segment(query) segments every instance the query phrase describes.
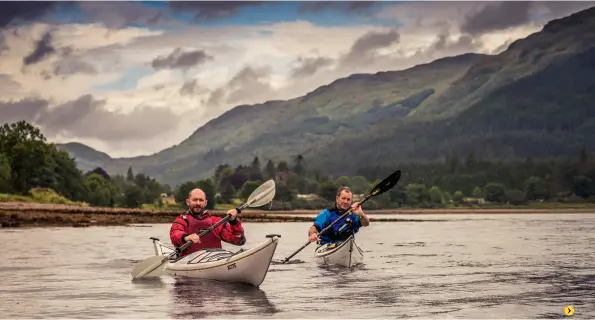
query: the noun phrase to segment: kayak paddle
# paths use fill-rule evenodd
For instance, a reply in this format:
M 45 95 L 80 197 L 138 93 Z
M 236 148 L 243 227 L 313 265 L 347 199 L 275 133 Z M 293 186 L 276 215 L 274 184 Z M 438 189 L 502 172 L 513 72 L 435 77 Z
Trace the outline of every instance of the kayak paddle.
M 159 277 L 165 269 L 166 263 L 169 259 L 183 251 L 193 243 L 192 241 L 188 241 L 183 245 L 175 249 L 173 252 L 166 256 L 153 256 L 142 261 L 135 266 L 131 272 L 132 278 L 135 279 L 143 277 Z M 275 195 L 276 188 L 274 180 L 268 180 L 252 192 L 246 203 L 236 209 L 240 212 L 247 207 L 260 207 L 272 201 Z M 221 224 L 226 222 L 230 219 L 231 215 L 226 215 L 224 218 L 199 234 L 199 237 L 202 237 Z
M 391 189 L 400 180 L 401 176 L 401 170 L 397 170 L 376 185 L 372 190 L 359 204 L 360 206 L 373 196 L 379 195 Z M 319 236 L 328 230 L 336 223 L 351 212 L 353 208 L 350 208 L 342 215 L 325 228 L 319 232 Z M 295 252 L 288 257 L 284 259 L 281 263 L 286 263 L 294 256 L 309 245 L 311 242 L 309 241 L 300 248 Z

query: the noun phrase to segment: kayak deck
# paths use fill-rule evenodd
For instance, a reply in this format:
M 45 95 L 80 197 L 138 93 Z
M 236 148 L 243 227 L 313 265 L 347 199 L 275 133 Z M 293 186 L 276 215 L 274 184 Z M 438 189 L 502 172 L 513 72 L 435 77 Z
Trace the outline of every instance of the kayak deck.
M 220 248 L 208 248 L 197 251 L 182 257 L 175 257 L 169 260 L 165 270 L 167 274 L 225 281 L 243 282 L 252 284 L 258 286 L 264 281 L 279 240 L 280 235 L 267 235 L 267 240 L 260 243 L 249 249 L 241 249 L 235 252 Z M 160 242 L 159 239 L 152 238 L 156 255 L 166 255 L 170 253 L 175 249 Z

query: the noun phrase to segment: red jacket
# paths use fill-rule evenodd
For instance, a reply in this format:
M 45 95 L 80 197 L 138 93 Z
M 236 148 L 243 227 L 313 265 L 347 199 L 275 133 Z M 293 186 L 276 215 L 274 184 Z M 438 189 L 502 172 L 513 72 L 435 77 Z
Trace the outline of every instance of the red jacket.
M 205 248 L 222 248 L 222 241 L 236 245 L 241 245 L 245 244 L 246 240 L 243 227 L 238 217 L 235 221 L 228 221 L 219 225 L 208 233 L 200 238 L 201 243 L 194 243 L 181 253 L 181 257 Z M 195 233 L 199 234 L 221 220 L 222 218 L 215 216 L 210 216 L 206 210 L 199 216 L 195 216 L 188 214 L 188 212 L 182 214 L 175 219 L 170 229 L 170 238 L 173 245 L 177 247 L 181 246 L 185 244 L 184 237 L 190 234 Z

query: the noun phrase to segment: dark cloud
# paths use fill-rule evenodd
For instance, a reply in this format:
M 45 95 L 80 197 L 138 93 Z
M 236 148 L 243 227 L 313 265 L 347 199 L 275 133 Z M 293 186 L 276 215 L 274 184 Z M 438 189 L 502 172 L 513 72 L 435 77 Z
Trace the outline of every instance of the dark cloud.
M 486 4 L 483 8 L 476 12 L 467 15 L 466 19 L 461 25 L 461 31 L 473 35 L 487 33 L 487 32 L 501 30 L 522 25 L 530 21 L 530 16 L 531 2 L 504 1 L 504 2 Z
M 212 91 L 207 101 L 205 102 L 210 106 L 218 106 L 222 104 L 224 100 L 226 92 L 225 88 L 219 88 L 213 91 Z
M 297 61 L 299 65 L 292 71 L 292 78 L 301 78 L 311 76 L 315 74 L 319 70 L 325 67 L 332 65 L 334 60 L 330 58 L 325 57 L 307 58 L 300 57 Z
M 213 57 L 202 50 L 198 50 L 185 52 L 180 48 L 176 48 L 172 53 L 167 56 L 162 56 L 158 57 L 152 61 L 152 67 L 157 70 L 162 69 L 188 69 L 211 60 L 213 60 Z
M 38 20 L 40 18 L 45 14 L 61 6 L 67 6 L 73 4 L 68 2 L 52 1 L 0 1 L 0 28 L 3 28 L 15 23 L 20 23 L 26 21 Z
M 182 96 L 191 96 L 197 94 L 205 93 L 209 91 L 207 90 L 209 89 L 201 87 L 198 83 L 197 79 L 195 79 L 184 82 L 179 91 Z
M 9 49 L 5 42 L 5 37 L 1 29 L 0 32 L 0 54 L 1 56 L 2 52 Z
M 97 100 L 91 95 L 84 95 L 79 98 L 57 106 L 49 107 L 48 100 L 36 99 L 25 99 L 17 101 L 0 102 L 0 123 L 6 123 L 24 120 L 39 126 L 47 137 L 60 135 L 71 138 L 91 138 L 116 142 L 124 140 L 141 140 L 150 139 L 173 130 L 173 124 L 180 122 L 179 117 L 166 108 L 137 107 L 130 113 L 125 114 L 108 111 L 105 107 L 107 100 Z
M 53 63 L 53 75 L 58 76 L 68 76 L 78 74 L 83 74 L 94 75 L 98 73 L 97 69 L 91 64 L 81 60 L 77 57 L 67 57 L 67 58 L 57 61 Z
M 308 1 L 300 4 L 298 8 L 298 12 L 303 13 L 313 12 L 317 12 L 329 10 L 334 10 L 341 11 L 349 13 L 355 13 L 362 14 L 371 12 L 373 7 L 375 6 L 376 2 L 372 1 L 349 1 L 345 2 L 339 1 Z
M 25 65 L 29 65 L 37 63 L 45 59 L 56 52 L 56 51 L 52 44 L 52 36 L 51 32 L 46 32 L 39 41 L 36 42 L 35 48 L 32 53 L 25 57 L 24 56 L 23 63 Z
M 108 111 L 105 107 L 107 100 L 97 100 L 91 95 L 84 95 L 77 99 L 55 107 L 43 109 L 39 112 L 35 122 L 40 126 L 47 135 L 62 135 L 67 137 L 92 138 L 111 141 L 132 140 L 141 140 L 153 138 L 173 129 L 172 124 L 179 122 L 179 118 L 168 109 L 148 107 L 137 107 L 130 113 L 125 114 Z
M 203 22 L 230 17 L 236 14 L 243 7 L 263 5 L 267 1 L 177 1 L 168 3 L 171 9 L 175 11 L 193 14 L 196 21 Z
M 161 22 L 170 21 L 167 15 L 152 7 L 144 5 L 139 2 L 122 2 L 114 1 L 106 2 L 82 1 L 77 4 L 89 17 L 93 21 L 99 21 L 104 24 L 107 28 L 112 28 L 114 29 L 121 28 L 131 23 L 155 25 Z
M 348 67 L 353 64 L 364 63 L 368 63 L 373 60 L 376 50 L 387 47 L 399 42 L 400 38 L 400 35 L 394 28 L 386 32 L 371 31 L 365 34 L 356 40 L 349 51 L 342 59 L 341 63 L 344 67 Z
M 23 120 L 31 123 L 35 121 L 40 113 L 47 109 L 48 105 L 48 100 L 30 98 L 14 101 L 0 101 L 0 124 L 16 122 Z

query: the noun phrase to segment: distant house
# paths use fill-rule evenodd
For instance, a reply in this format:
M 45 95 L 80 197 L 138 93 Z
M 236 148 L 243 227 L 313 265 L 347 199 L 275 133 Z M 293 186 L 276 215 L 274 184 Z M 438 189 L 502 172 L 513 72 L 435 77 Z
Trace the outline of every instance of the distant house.
M 299 199 L 310 200 L 314 200 L 320 198 L 318 195 L 314 194 L 297 194 L 297 198 Z

